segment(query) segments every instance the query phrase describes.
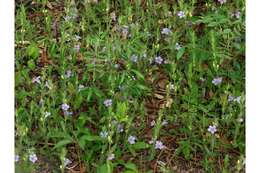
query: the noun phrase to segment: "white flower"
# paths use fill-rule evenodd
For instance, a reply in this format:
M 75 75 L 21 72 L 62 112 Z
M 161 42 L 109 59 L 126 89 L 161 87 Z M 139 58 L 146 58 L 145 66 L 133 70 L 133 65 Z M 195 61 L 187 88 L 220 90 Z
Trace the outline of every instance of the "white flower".
M 45 116 L 46 119 L 48 117 L 52 114 L 50 112 L 45 112 L 44 116 Z
M 228 102 L 232 102 L 234 99 L 234 97 L 230 95 L 228 97 Z
M 132 55 L 130 59 L 131 59 L 131 61 L 136 63 L 138 60 L 138 56 L 134 55 Z
M 155 142 L 152 140 L 151 140 L 147 143 L 152 144 Z
M 86 87 L 84 85 L 80 84 L 78 88 L 78 91 L 80 91 Z
M 112 104 L 112 99 L 107 99 L 103 102 L 106 107 L 110 107 Z
M 160 149 L 160 150 L 165 148 L 165 147 L 161 141 L 156 141 L 155 145 L 155 149 Z
M 156 123 L 155 120 L 152 120 L 150 124 L 150 125 L 152 128 L 155 124 Z
M 76 35 L 75 38 L 76 41 L 78 41 L 82 38 L 78 35 Z
M 234 101 L 238 103 L 240 103 L 241 97 L 242 96 L 239 96 L 235 98 Z
M 33 163 L 35 163 L 38 159 L 35 153 L 33 153 L 29 155 L 29 160 Z
M 161 32 L 162 34 L 169 35 L 172 33 L 170 29 L 168 28 L 163 28 Z
M 73 162 L 67 158 L 64 158 L 64 165 L 65 167 Z
M 107 159 L 108 160 L 113 160 L 115 157 L 115 153 L 114 155 L 113 153 L 109 155 Z
M 179 11 L 177 14 L 178 17 L 180 18 L 184 18 L 185 17 L 185 13 L 183 11 Z
M 163 120 L 162 124 L 163 126 L 168 124 L 168 121 L 167 120 Z
M 217 130 L 216 126 L 214 125 L 211 126 L 211 124 L 208 128 L 208 132 L 211 132 L 209 133 L 214 134 Z
M 222 82 L 222 77 L 217 77 L 213 79 L 212 82 L 215 86 L 216 84 L 216 86 L 221 84 Z
M 65 74 L 65 78 L 68 78 L 72 76 L 72 71 L 71 70 L 67 70 Z
M 106 138 L 108 136 L 108 132 L 106 131 L 101 131 L 100 134 L 101 139 L 102 138 Z
M 124 131 L 124 126 L 123 125 L 119 123 L 117 126 L 117 130 L 120 134 L 121 133 Z
M 45 85 L 50 91 L 52 88 L 47 80 L 45 83 Z
M 244 121 L 243 118 L 239 118 L 238 117 L 237 122 L 242 123 Z
M 20 159 L 19 155 L 15 155 L 15 162 L 18 162 Z
M 169 86 L 170 90 L 174 90 L 174 88 L 175 88 L 173 83 L 169 83 Z
M 175 49 L 178 50 L 179 50 L 183 47 L 178 43 L 175 44 Z
M 36 76 L 38 77 L 34 77 L 32 80 L 32 83 L 36 83 L 41 84 L 41 80 L 40 82 L 41 76 Z
M 226 3 L 226 0 L 218 0 L 219 3 L 222 4 Z
M 134 144 L 136 141 L 136 137 L 131 135 L 128 137 L 128 141 L 130 144 Z
M 163 62 L 163 58 L 161 56 L 157 56 L 156 58 L 155 56 L 155 62 L 158 64 L 162 64 Z
M 67 103 L 63 103 L 61 106 L 61 107 L 63 111 L 67 111 L 70 107 Z

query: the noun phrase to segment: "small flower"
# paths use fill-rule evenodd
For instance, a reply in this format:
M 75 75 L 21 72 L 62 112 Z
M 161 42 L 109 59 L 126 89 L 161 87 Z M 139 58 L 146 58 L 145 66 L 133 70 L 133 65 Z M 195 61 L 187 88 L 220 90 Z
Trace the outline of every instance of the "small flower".
M 35 153 L 29 155 L 29 160 L 33 163 L 35 163 L 38 159 Z
M 161 56 L 157 56 L 156 58 L 155 56 L 155 62 L 158 64 L 162 64 L 163 62 L 163 58 Z
M 138 60 L 138 56 L 134 55 L 132 55 L 130 59 L 131 59 L 131 61 L 136 63 Z
M 155 142 L 152 140 L 151 140 L 147 143 L 152 144 Z
M 72 71 L 71 70 L 67 70 L 65 74 L 65 78 L 70 78 L 72 75 Z
M 241 123 L 245 120 L 243 118 L 239 118 L 238 117 L 237 122 Z
M 45 83 L 45 85 L 50 91 L 52 88 L 47 80 Z
M 118 64 L 116 64 L 113 66 L 117 69 L 121 66 Z
M 209 133 L 214 134 L 217 130 L 216 126 L 214 125 L 211 126 L 211 124 L 208 128 L 208 132 L 211 132 Z
M 129 32 L 129 27 L 127 26 L 123 26 L 122 31 L 122 33 L 126 38 Z
M 106 131 L 101 131 L 100 133 L 100 137 L 103 138 L 107 138 L 108 134 L 108 132 Z
M 228 97 L 228 102 L 232 102 L 234 99 L 234 97 L 230 95 Z
M 218 0 L 219 3 L 222 4 L 226 3 L 226 0 Z
M 124 126 L 123 125 L 119 123 L 117 126 L 117 130 L 120 134 L 121 133 L 124 131 Z
M 215 86 L 216 84 L 216 86 L 221 84 L 222 82 L 222 77 L 217 77 L 213 79 L 212 82 Z
M 65 110 L 64 113 L 65 116 L 70 116 L 74 113 L 73 112 Z
M 45 116 L 46 119 L 48 117 L 52 114 L 50 112 L 45 112 L 44 116 Z
M 76 35 L 75 38 L 76 41 L 78 41 L 82 38 L 78 35 Z
M 169 88 L 170 90 L 174 90 L 174 88 L 175 88 L 173 83 L 170 82 L 169 84 Z
M 36 83 L 41 84 L 41 80 L 40 82 L 41 76 L 36 76 L 38 77 L 34 77 L 32 80 L 32 83 Z
M 241 14 L 241 12 L 239 11 L 237 11 L 233 13 L 232 12 L 231 16 L 236 18 L 239 19 Z
M 242 96 L 239 96 L 235 98 L 234 101 L 238 103 L 240 103 L 241 97 Z
M 167 35 L 169 35 L 173 32 L 168 28 L 163 28 L 161 32 L 161 33 Z
M 84 85 L 80 84 L 78 88 L 78 91 L 80 91 L 86 87 Z
M 163 126 L 168 124 L 168 121 L 167 120 L 163 120 L 162 123 Z
M 183 11 L 179 11 L 177 14 L 178 17 L 180 18 L 184 18 L 185 17 L 185 13 Z
M 74 46 L 74 48 L 76 51 L 77 52 L 81 51 L 80 50 L 80 44 L 78 44 Z
M 114 21 L 116 21 L 116 14 L 117 13 L 113 12 L 111 13 L 110 14 L 110 18 Z
M 63 111 L 67 111 L 70 107 L 67 103 L 63 103 L 61 106 L 61 107 Z
M 151 128 L 152 127 L 156 124 L 155 120 L 152 120 L 150 124 Z
M 113 153 L 109 155 L 107 159 L 108 160 L 113 160 L 115 157 L 115 153 L 114 155 Z
M 183 47 L 178 43 L 175 44 L 175 49 L 178 50 L 179 50 Z
M 15 162 L 19 162 L 20 158 L 20 156 L 19 155 L 15 155 Z
M 64 158 L 64 165 L 65 167 L 73 162 L 67 158 Z
M 155 145 L 155 149 L 160 149 L 160 150 L 165 148 L 165 147 L 161 141 L 156 141 Z
M 131 135 L 128 137 L 128 141 L 130 144 L 134 144 L 136 141 L 136 137 Z
M 112 104 L 112 99 L 107 99 L 103 102 L 106 107 L 110 107 Z

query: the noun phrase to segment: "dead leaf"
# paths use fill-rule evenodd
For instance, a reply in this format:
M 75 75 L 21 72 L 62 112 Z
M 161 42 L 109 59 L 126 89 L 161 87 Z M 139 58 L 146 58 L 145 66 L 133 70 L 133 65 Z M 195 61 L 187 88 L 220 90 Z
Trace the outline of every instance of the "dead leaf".
M 48 57 L 46 48 L 45 48 L 41 51 L 40 60 L 40 64 L 44 65 L 44 66 L 52 63 L 51 59 L 50 61 Z

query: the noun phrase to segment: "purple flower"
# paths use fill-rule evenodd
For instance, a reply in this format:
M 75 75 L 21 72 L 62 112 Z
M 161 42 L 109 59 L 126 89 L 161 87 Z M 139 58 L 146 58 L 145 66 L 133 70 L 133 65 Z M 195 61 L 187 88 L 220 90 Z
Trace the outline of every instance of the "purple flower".
M 179 11 L 177 14 L 178 17 L 180 18 L 184 18 L 185 17 L 185 13 L 183 11 Z
M 156 58 L 155 56 L 155 63 L 160 64 L 164 63 L 163 62 L 163 58 L 161 56 L 157 56 Z
M 234 97 L 230 95 L 228 97 L 228 102 L 232 102 L 234 99 Z
M 112 99 L 107 99 L 103 102 L 106 107 L 110 107 L 112 104 Z
M 113 153 L 109 155 L 107 159 L 108 160 L 113 160 L 115 157 L 115 153 L 114 155 Z
M 74 49 L 78 52 L 80 51 L 80 44 L 76 44 L 78 45 L 75 45 Z
M 64 115 L 67 116 L 69 116 L 73 114 L 73 112 L 69 111 L 65 110 L 67 111 L 64 111 Z
M 19 155 L 15 155 L 15 162 L 18 162 L 20 159 Z
M 35 153 L 29 155 L 29 160 L 33 163 L 35 163 L 38 159 Z
M 236 18 L 239 19 L 241 14 L 240 11 L 235 11 L 237 12 L 232 13 L 231 16 Z
M 213 79 L 212 82 L 215 86 L 216 84 L 216 86 L 221 84 L 222 82 L 222 77 L 217 77 Z
M 61 107 L 63 111 L 67 111 L 70 107 L 67 103 L 63 103 L 61 106 Z
M 235 98 L 234 101 L 238 103 L 240 103 L 241 97 L 242 96 L 239 96 Z
M 222 4 L 226 3 L 226 0 L 218 0 L 219 3 Z
M 161 32 L 162 34 L 169 35 L 172 33 L 170 29 L 168 28 L 163 28 Z
M 134 144 L 136 141 L 136 137 L 131 135 L 128 137 L 128 141 L 130 144 Z
M 161 141 L 156 141 L 155 145 L 155 149 L 160 149 L 160 150 L 165 148 L 165 147 Z
M 211 126 L 211 124 L 208 128 L 208 132 L 211 132 L 209 133 L 214 134 L 217 130 L 216 126 L 214 125 Z

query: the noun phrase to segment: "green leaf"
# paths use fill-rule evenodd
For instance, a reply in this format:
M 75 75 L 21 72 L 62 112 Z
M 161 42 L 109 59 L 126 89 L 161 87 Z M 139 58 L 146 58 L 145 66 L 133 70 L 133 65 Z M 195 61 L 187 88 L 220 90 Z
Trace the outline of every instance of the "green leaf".
M 124 164 L 125 168 L 126 168 L 132 171 L 137 172 L 138 172 L 137 166 L 133 163 L 127 162 L 129 163 Z
M 28 61 L 27 64 L 29 68 L 29 69 L 34 70 L 35 68 L 36 67 L 33 59 L 32 59 Z
M 145 78 L 143 74 L 136 70 L 132 69 L 131 71 L 135 73 L 137 77 L 141 79 L 141 80 L 145 80 Z
M 33 43 L 29 46 L 28 46 L 26 51 L 28 56 L 33 57 L 35 59 L 39 57 L 39 54 L 40 50 L 35 43 Z
M 107 163 L 102 165 L 97 167 L 97 173 L 112 173 L 113 169 L 112 170 L 112 165 Z
M 133 149 L 135 149 L 136 150 L 149 148 L 149 145 L 147 143 L 143 142 L 136 142 L 136 143 L 132 145 Z
M 68 138 L 63 140 L 62 140 L 55 145 L 53 149 L 61 148 L 62 147 L 73 142 L 73 139 L 72 138 Z
M 177 60 L 179 60 L 183 55 L 185 51 L 185 47 L 182 47 L 182 48 L 178 50 L 177 55 Z

